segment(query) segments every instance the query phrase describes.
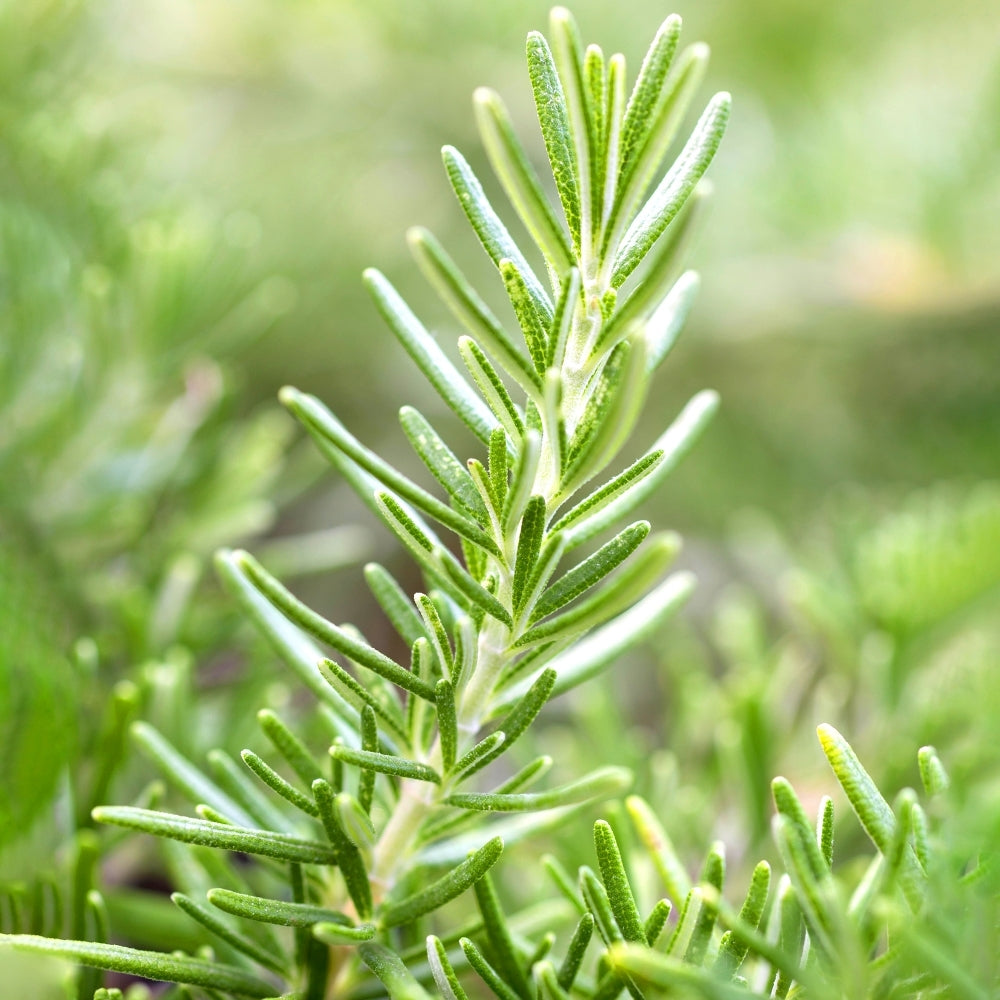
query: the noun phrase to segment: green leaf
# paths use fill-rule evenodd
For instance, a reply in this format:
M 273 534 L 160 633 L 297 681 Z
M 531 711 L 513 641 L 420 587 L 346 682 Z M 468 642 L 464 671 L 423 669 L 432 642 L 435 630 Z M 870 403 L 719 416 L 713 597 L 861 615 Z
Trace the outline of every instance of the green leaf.
M 487 874 L 475 884 L 474 890 L 479 908 L 481 913 L 494 967 L 507 984 L 525 1000 L 530 1000 L 532 993 L 529 983 L 520 962 L 506 917 L 502 910 L 491 877 Z
M 372 707 L 366 705 L 361 714 L 361 749 L 370 752 L 377 752 L 379 747 L 376 714 Z M 362 769 L 358 782 L 358 799 L 362 808 L 370 815 L 374 796 L 376 772 L 369 769 Z
M 640 412 L 647 388 L 645 342 L 639 337 L 619 344 L 612 352 L 569 444 L 561 481 L 559 500 L 568 497 L 612 461 L 632 430 Z
M 930 865 L 931 859 L 930 836 L 929 825 L 926 813 L 918 803 L 912 803 L 912 810 L 913 845 L 917 860 L 926 871 Z
M 817 731 L 822 748 L 856 815 L 875 846 L 884 854 L 889 854 L 896 829 L 896 820 L 892 810 L 844 737 L 831 726 L 825 724 L 818 727 Z M 900 875 L 900 883 L 912 906 L 918 905 L 922 897 L 923 872 L 911 847 L 907 845 Z
M 425 624 L 428 637 L 434 650 L 439 672 L 449 676 L 453 671 L 453 655 L 446 629 L 434 602 L 426 594 L 415 594 L 415 601 Z
M 514 614 L 518 616 L 523 608 L 523 599 L 526 593 L 526 587 L 538 559 L 545 531 L 546 515 L 546 502 L 544 496 L 534 495 L 528 500 L 521 523 L 516 552 L 512 588 L 512 603 Z
M 407 690 L 427 700 L 433 700 L 433 689 L 397 663 L 367 644 L 356 639 L 345 631 L 314 612 L 295 597 L 257 563 L 247 552 L 236 552 L 233 556 L 240 568 L 258 589 L 280 610 L 310 634 L 341 652 L 355 662 Z
M 808 988 L 812 987 L 818 995 L 823 995 L 822 982 L 817 982 L 811 972 L 799 967 L 798 957 L 793 957 L 783 951 L 779 944 L 771 940 L 732 909 L 714 888 L 707 886 L 702 889 L 703 904 L 716 913 L 720 922 L 730 930 L 733 939 L 750 952 L 770 963 L 773 969 L 781 971 L 789 981 L 793 980 Z M 787 877 L 783 876 L 779 882 L 778 895 L 782 892 L 782 883 L 789 885 Z M 779 916 L 780 905 L 772 907 L 773 913 Z M 727 941 L 725 934 L 720 947 Z
M 538 119 L 558 194 L 562 206 L 576 257 L 580 254 L 581 230 L 580 172 L 569 122 L 566 99 L 547 40 L 539 32 L 530 32 L 527 41 L 527 62 Z
M 505 503 L 509 485 L 508 481 L 509 471 L 506 436 L 502 427 L 497 427 L 491 436 L 488 459 L 488 471 L 494 494 L 497 499 L 496 513 L 499 517 Z
M 427 710 L 429 705 L 421 699 L 408 698 L 406 709 L 406 724 L 411 744 L 415 749 L 414 756 L 418 756 L 426 752 L 428 732 L 432 722 L 432 716 Z M 429 683 L 434 682 L 436 676 L 434 655 L 429 642 L 425 639 L 418 639 L 411 652 L 411 672 Z
M 428 765 L 396 756 L 352 748 L 340 745 L 332 745 L 329 751 L 334 758 L 353 765 L 389 775 L 440 784 L 442 778 L 433 768 Z
M 255 826 L 289 832 L 290 820 L 266 798 L 240 765 L 228 754 L 218 748 L 208 752 L 207 757 L 219 784 L 228 794 L 240 803 L 251 817 Z
M 455 641 L 455 671 L 451 679 L 454 686 L 464 685 L 466 679 L 472 676 L 475 670 L 478 657 L 478 634 L 477 629 L 471 617 L 463 614 L 457 621 L 454 629 Z
M 745 988 L 718 980 L 708 971 L 691 965 L 676 958 L 656 952 L 643 946 L 626 943 L 620 943 L 613 946 L 608 953 L 612 968 L 650 985 L 668 995 L 678 991 L 692 993 L 707 1000 L 747 1000 L 748 994 Z
M 660 365 L 673 347 L 687 319 L 700 287 L 700 279 L 694 271 L 687 271 L 678 278 L 662 301 L 644 323 L 643 335 L 647 345 L 647 373 L 652 374 Z
M 540 313 L 524 276 L 512 260 L 504 258 L 499 263 L 499 268 L 507 294 L 517 319 L 536 372 L 538 376 L 544 375 L 548 352 L 547 327 L 552 317 Z
M 604 154 L 602 158 L 603 178 L 603 189 L 597 207 L 600 225 L 599 231 L 602 235 L 612 215 L 622 152 L 622 133 L 626 109 L 625 91 L 626 65 L 624 56 L 615 53 L 608 61 L 606 95 L 604 113 L 605 117 Z
M 607 158 L 608 121 L 606 120 L 608 79 L 603 52 L 597 44 L 587 45 L 584 55 L 582 76 L 587 107 L 587 119 L 591 165 L 591 212 L 595 236 L 599 233 L 603 213 Z
M 620 287 L 642 260 L 675 216 L 709 166 L 721 141 L 730 114 L 731 98 L 727 92 L 716 94 L 710 102 L 677 160 L 627 230 L 617 251 L 611 281 L 614 287 Z
M 685 961 L 696 966 L 703 965 L 716 921 L 716 913 L 709 907 L 701 905 L 684 955 Z M 708 886 L 721 893 L 725 874 L 725 850 L 722 842 L 715 842 L 710 849 L 700 876 L 700 887 Z
M 930 797 L 942 795 L 948 790 L 950 783 L 949 777 L 933 746 L 923 746 L 918 752 L 918 763 L 922 783 L 926 793 Z
M 649 522 L 641 521 L 630 525 L 586 559 L 569 570 L 542 594 L 532 611 L 529 622 L 533 623 L 558 610 L 575 599 L 602 580 L 630 556 L 647 536 L 650 530 Z
M 487 514 L 480 497 L 466 469 L 426 419 L 413 407 L 405 406 L 400 409 L 399 417 L 401 425 L 412 446 L 428 469 L 454 500 L 458 504 L 474 517 L 486 520 Z
M 550 456 L 548 466 L 554 473 L 563 468 L 567 451 L 567 436 L 566 425 L 563 415 L 563 380 L 560 371 L 550 368 L 545 373 L 541 414 L 541 423 L 543 430 L 543 438 Z
M 281 393 L 282 402 L 291 410 L 321 444 L 326 443 L 343 453 L 371 476 L 419 509 L 470 542 L 500 557 L 492 538 L 475 522 L 442 502 L 404 476 L 373 452 L 360 444 L 319 400 L 314 397 L 286 387 Z
M 257 720 L 267 737 L 304 783 L 309 785 L 318 778 L 323 777 L 318 764 L 305 746 L 284 722 L 270 709 L 263 709 L 257 712 Z
M 832 878 L 828 870 L 817 875 L 813 869 L 814 859 L 809 844 L 815 847 L 815 841 L 810 832 L 806 841 L 798 824 L 787 816 L 780 814 L 773 819 L 774 834 L 789 879 L 794 890 L 779 891 L 778 901 L 781 908 L 781 947 L 787 953 L 799 957 L 802 945 L 800 925 L 804 919 L 814 947 L 825 955 L 843 960 L 837 945 L 838 938 L 843 940 L 841 910 Z
M 254 752 L 245 748 L 240 755 L 248 768 L 279 795 L 294 806 L 312 817 L 318 817 L 319 813 L 315 803 L 307 796 L 294 787 L 276 772 Z
M 474 289 L 445 250 L 427 230 L 417 227 L 407 233 L 408 242 L 420 268 L 455 317 L 473 337 L 477 338 L 511 376 L 530 393 L 532 386 L 540 388 L 537 374 L 496 317 Z
M 786 879 L 779 883 L 777 908 L 778 932 L 779 946 L 784 953 L 793 956 L 796 962 L 800 962 L 805 940 L 806 928 L 802 918 L 802 910 L 800 906 L 801 895 L 793 890 Z M 781 998 L 787 996 L 793 981 L 792 976 L 780 969 L 774 989 L 774 997 Z M 792 823 L 782 817 L 781 826 L 790 833 L 793 839 L 797 841 L 797 831 Z M 816 931 L 816 925 L 811 925 L 812 929 Z
M 567 345 L 580 298 L 582 283 L 579 269 L 573 266 L 563 278 L 552 322 L 546 336 L 547 352 L 545 363 L 545 370 L 553 368 L 561 370 L 564 364 Z
M 393 626 L 409 647 L 416 639 L 426 635 L 424 628 L 407 595 L 388 571 L 383 567 L 375 563 L 368 563 L 364 570 L 365 579 L 371 591 Z
M 605 943 L 609 945 L 624 940 L 623 934 L 617 923 L 607 891 L 590 867 L 582 866 L 580 870 L 580 890 L 587 906 L 594 917 L 596 926 Z
M 463 937 L 460 941 L 460 945 L 470 966 L 480 977 L 499 1000 L 525 1000 L 516 991 L 509 986 L 496 970 L 486 959 L 476 945 L 468 937 Z
M 435 555 L 439 544 L 430 532 L 413 515 L 413 511 L 388 492 L 376 492 L 375 499 L 378 515 L 416 560 L 427 568 L 433 567 Z
M 518 613 L 519 624 L 535 608 L 541 594 L 553 575 L 566 549 L 566 538 L 560 533 L 548 533 L 525 587 L 520 603 L 521 607 Z M 519 668 L 520 664 L 511 664 L 511 668 Z
M 685 957 L 702 910 L 703 894 L 700 887 L 694 887 L 688 893 L 681 907 L 677 923 L 666 950 L 669 955 Z
M 693 95 L 700 85 L 708 63 L 709 53 L 708 47 L 700 42 L 684 50 L 657 98 L 657 106 L 653 115 L 646 120 L 646 134 L 635 155 L 630 157 L 628 166 L 619 172 L 613 206 L 606 226 L 602 248 L 602 259 L 610 263 L 625 231 L 640 209 L 651 184 L 660 174 L 674 139 L 685 117 Z
M 738 921 L 750 928 L 757 929 L 763 917 L 767 901 L 770 883 L 771 869 L 766 861 L 760 861 L 754 869 L 746 896 L 738 915 Z M 713 968 L 720 976 L 735 977 L 749 950 L 748 943 L 731 930 L 724 934 L 719 946 L 718 956 Z
M 556 273 L 562 273 L 574 263 L 572 248 L 564 230 L 544 193 L 541 183 L 515 133 L 506 108 L 498 94 L 487 88 L 477 88 L 473 99 L 480 136 L 493 170 L 500 181 L 505 193 L 528 231 L 544 255 L 549 266 Z
M 474 772 L 479 770 L 502 753 L 506 748 L 506 734 L 499 730 L 492 733 L 475 745 L 460 758 L 454 766 L 455 782 L 461 782 Z
M 598 820 L 594 828 L 594 841 L 601 876 L 615 921 L 625 941 L 646 942 L 646 933 L 628 878 L 617 842 L 611 827 L 606 821 Z
M 435 690 L 435 701 L 437 709 L 439 732 L 442 760 L 442 767 L 445 774 L 449 774 L 455 764 L 458 736 L 454 690 L 451 680 L 443 678 L 437 682 Z
M 834 845 L 834 809 L 833 800 L 828 796 L 823 796 L 820 802 L 817 824 L 817 840 L 823 858 L 827 867 L 832 869 Z
M 447 404 L 482 441 L 486 442 L 496 422 L 490 413 L 445 355 L 438 345 L 384 276 L 376 270 L 369 269 L 364 272 L 365 283 L 382 315 L 407 352 Z
M 537 985 L 539 1000 L 569 1000 L 569 995 L 561 986 L 558 975 L 551 960 L 536 963 L 532 963 L 534 978 Z
M 224 584 L 242 611 L 264 637 L 270 646 L 292 670 L 305 687 L 323 703 L 333 706 L 335 710 L 342 708 L 342 702 L 320 676 L 316 665 L 321 657 L 320 651 L 301 631 L 278 612 L 247 578 L 243 571 L 238 551 L 221 550 L 215 557 L 216 569 Z
M 349 917 L 339 911 L 300 902 L 289 902 L 236 892 L 221 888 L 214 888 L 208 891 L 208 900 L 215 908 L 242 918 L 278 926 L 307 927 L 320 922 L 331 922 L 349 926 L 351 922 Z
M 125 806 L 120 807 L 104 806 L 94 809 L 92 815 L 96 822 L 119 826 L 187 843 L 310 864 L 336 864 L 337 858 L 328 845 L 266 830 L 245 829 L 230 825 L 185 817 L 173 814 Z
M 626 609 L 646 593 L 660 578 L 663 572 L 676 557 L 679 547 L 679 537 L 671 533 L 663 533 L 654 537 L 634 560 L 619 569 L 609 582 L 590 597 L 570 609 L 531 628 L 514 643 L 514 648 L 524 648 L 546 641 L 550 641 L 581 633 L 602 624 Z
M 499 269 L 504 258 L 511 261 L 523 277 L 528 292 L 536 308 L 547 324 L 551 319 L 553 310 L 551 301 L 518 247 L 488 201 L 479 181 L 463 157 L 454 147 L 444 146 L 442 154 L 447 174 L 457 197 L 483 247 Z
M 224 814 L 239 825 L 252 827 L 254 820 L 247 812 L 206 777 L 202 771 L 184 757 L 152 726 L 140 721 L 132 724 L 130 731 L 133 740 L 146 756 L 154 762 L 163 775 L 171 781 L 186 797 L 195 802 L 204 802 Z
M 501 517 L 503 530 L 505 537 L 510 537 L 522 518 L 533 488 L 541 451 L 541 436 L 537 430 L 531 429 L 526 431 L 518 451 L 517 459 Z
M 383 984 L 390 1000 L 432 1000 L 405 966 L 399 956 L 383 945 L 373 941 L 361 944 L 358 950 L 364 962 Z
M 557 980 L 560 987 L 564 990 L 571 990 L 583 961 L 587 947 L 592 937 L 594 926 L 594 916 L 587 911 L 581 917 L 577 924 L 558 973 Z
M 525 431 L 524 422 L 505 385 L 485 354 L 476 342 L 469 337 L 461 337 L 458 343 L 460 353 L 465 364 L 493 414 L 513 440 L 521 440 Z
M 654 472 L 665 456 L 659 448 L 644 455 L 616 477 L 606 483 L 572 508 L 552 526 L 552 533 L 567 530 L 582 519 L 596 514 L 628 490 L 638 485 L 644 477 Z
M 409 923 L 424 915 L 440 908 L 478 882 L 498 861 L 503 851 L 503 842 L 501 838 L 495 837 L 444 876 L 407 898 L 386 904 L 381 910 L 380 922 L 383 927 L 389 928 Z
M 444 572 L 445 577 L 473 604 L 508 627 L 512 626 L 513 622 L 509 613 L 496 597 L 477 582 L 467 572 L 447 550 L 442 549 L 437 553 L 440 567 Z
M 594 179 L 597 172 L 598 148 L 589 94 L 584 75 L 582 48 L 577 27 L 570 13 L 565 8 L 557 7 L 550 12 L 549 28 L 553 41 L 553 54 L 566 104 L 566 113 L 578 168 L 577 178 L 580 209 L 580 236 L 581 260 L 590 257 L 595 219 L 593 212 Z
M 490 516 L 491 522 L 495 525 L 500 505 L 499 499 L 495 491 L 493 482 L 486 467 L 477 459 L 469 459 L 467 464 L 470 476 Z M 501 426 L 501 433 L 506 434 Z
M 312 926 L 312 933 L 315 938 L 325 944 L 335 947 L 369 941 L 374 938 L 376 931 L 375 925 L 371 923 L 365 923 L 354 926 L 348 926 L 331 923 L 319 923 Z
M 551 669 L 545 669 L 539 675 L 522 697 L 502 720 L 499 727 L 506 735 L 504 749 L 509 748 L 529 727 L 551 696 L 557 680 L 557 673 Z
M 275 996 L 275 986 L 245 971 L 222 963 L 157 952 L 140 950 L 117 945 L 79 941 L 57 940 L 29 935 L 0 936 L 0 944 L 13 948 L 63 959 L 90 967 L 140 976 L 159 981 L 183 983 L 229 992 L 238 996 L 263 999 Z
M 673 908 L 670 900 L 664 898 L 657 901 L 643 925 L 646 943 L 650 948 L 655 947 L 668 921 Z
M 678 44 L 682 23 L 679 15 L 671 14 L 660 26 L 640 67 L 639 73 L 627 104 L 620 142 L 619 173 L 624 182 L 631 174 L 635 159 L 645 143 L 655 119 L 655 112 L 663 91 L 664 83 Z
M 598 357 L 638 329 L 650 346 L 646 372 L 654 372 L 673 346 L 691 307 L 698 285 L 697 275 L 691 271 L 677 279 L 680 260 L 703 213 L 703 207 L 711 192 L 711 182 L 702 179 L 698 184 L 662 237 L 657 241 L 650 261 L 639 284 L 618 308 L 597 339 L 592 353 Z M 665 296 L 664 288 L 672 290 Z
M 338 862 L 347 890 L 356 912 L 363 919 L 370 917 L 373 909 L 373 901 L 371 885 L 360 850 L 348 835 L 341 822 L 341 813 L 337 807 L 335 789 L 325 779 L 318 779 L 311 785 L 324 827 L 337 853 Z
M 334 661 L 324 658 L 319 661 L 320 672 L 329 684 L 362 716 L 366 707 L 372 711 L 399 749 L 404 750 L 409 747 L 409 739 L 398 703 L 391 702 L 387 699 L 380 698 L 364 687 L 342 667 Z
M 622 768 L 606 767 L 597 770 L 583 778 L 545 792 L 513 794 L 479 793 L 453 793 L 444 800 L 445 804 L 474 811 L 511 812 L 537 811 L 610 797 L 621 792 L 631 784 L 631 773 Z
M 285 964 L 252 939 L 234 930 L 204 906 L 182 893 L 176 892 L 170 896 L 172 902 L 185 913 L 229 945 L 248 956 L 254 961 L 280 975 L 285 976 L 289 973 Z
M 781 776 L 772 780 L 772 792 L 775 804 L 779 814 L 785 816 L 797 829 L 802 846 L 806 854 L 812 875 L 816 879 L 822 879 L 830 870 L 815 836 L 813 825 L 789 782 Z
M 433 935 L 427 937 L 426 946 L 428 961 L 435 983 L 443 1000 L 468 1000 L 467 995 L 461 985 L 448 958 L 446 949 L 441 940 Z
M 682 900 L 686 898 L 691 889 L 691 881 L 666 831 L 649 805 L 641 797 L 633 795 L 626 799 L 626 808 L 634 826 L 652 861 L 669 896 L 676 900 Z

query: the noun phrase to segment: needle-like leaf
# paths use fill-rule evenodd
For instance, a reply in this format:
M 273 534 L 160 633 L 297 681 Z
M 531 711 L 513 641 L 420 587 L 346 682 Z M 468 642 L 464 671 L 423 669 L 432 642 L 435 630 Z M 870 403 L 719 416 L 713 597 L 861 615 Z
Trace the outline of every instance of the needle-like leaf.
M 433 689 L 397 663 L 367 644 L 356 639 L 343 629 L 326 620 L 297 599 L 269 574 L 249 554 L 240 552 L 235 555 L 240 567 L 257 588 L 277 607 L 312 635 L 336 649 L 354 661 L 406 689 L 428 700 L 433 700 Z
M 396 756 L 357 749 L 335 744 L 329 748 L 331 756 L 343 762 L 389 775 L 440 784 L 442 778 L 433 768 L 428 765 Z
M 553 310 L 552 303 L 524 256 L 485 196 L 481 184 L 463 157 L 454 147 L 445 146 L 442 153 L 447 174 L 457 197 L 484 248 L 498 268 L 505 259 L 512 262 L 523 278 L 528 295 L 546 323 L 551 320 Z
M 259 922 L 281 926 L 306 927 L 321 922 L 332 922 L 350 926 L 351 919 L 341 912 L 324 907 L 303 903 L 282 901 L 232 891 L 216 887 L 208 892 L 209 902 L 218 909 L 236 916 Z
M 0 936 L 0 945 L 75 962 L 90 967 L 140 976 L 154 980 L 181 983 L 230 992 L 238 996 L 262 999 L 275 996 L 275 986 L 243 970 L 218 962 L 165 953 L 139 950 L 118 945 L 79 941 L 57 940 L 29 935 Z
M 448 405 L 481 440 L 486 442 L 496 421 L 455 367 L 384 276 L 376 270 L 370 269 L 363 274 L 366 284 L 384 318 L 410 356 Z
M 155 811 L 125 806 L 119 807 L 105 806 L 93 809 L 93 818 L 98 822 L 127 828 L 192 844 L 311 864 L 336 864 L 338 858 L 328 845 L 266 830 L 245 829 L 230 825 Z
M 464 861 L 441 878 L 405 899 L 388 903 L 380 912 L 380 922 L 383 927 L 393 927 L 408 923 L 427 913 L 438 909 L 477 883 L 498 861 L 503 851 L 503 840 L 496 836 Z
M 474 811 L 501 812 L 517 812 L 542 810 L 609 797 L 626 789 L 631 783 L 631 773 L 615 766 L 600 769 L 581 779 L 545 792 L 513 794 L 479 793 L 454 793 L 445 798 L 445 804 Z

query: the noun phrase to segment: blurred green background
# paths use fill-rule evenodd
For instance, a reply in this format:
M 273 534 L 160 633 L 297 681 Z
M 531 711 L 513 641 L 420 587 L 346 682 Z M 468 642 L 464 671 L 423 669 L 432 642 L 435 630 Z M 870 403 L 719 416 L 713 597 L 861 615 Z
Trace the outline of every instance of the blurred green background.
M 115 711 L 150 716 L 188 752 L 246 745 L 256 702 L 295 699 L 213 580 L 208 561 L 216 545 L 248 542 L 324 612 L 356 622 L 377 640 L 380 624 L 357 586 L 357 569 L 321 573 L 391 549 L 272 402 L 285 382 L 319 394 L 368 445 L 407 463 L 394 412 L 405 401 L 441 413 L 364 296 L 358 273 L 372 263 L 388 274 L 447 346 L 457 333 L 407 258 L 403 233 L 413 223 L 431 227 L 486 291 L 501 291 L 449 191 L 436 151 L 454 142 L 486 177 L 469 98 L 477 84 L 501 90 L 534 156 L 542 157 L 522 58 L 525 32 L 545 26 L 548 3 L 158 0 L 0 1 L 0 760 L 0 880 L 30 877 L 113 782 L 87 762 L 115 733 Z M 650 746 L 672 748 L 640 781 L 678 790 L 691 846 L 718 833 L 722 815 L 754 843 L 766 832 L 766 777 L 781 767 L 813 768 L 812 727 L 826 717 L 864 751 L 878 746 L 883 776 L 910 782 L 916 745 L 937 739 L 976 789 L 995 772 L 986 719 L 998 709 L 1000 554 L 1000 34 L 996 10 L 983 0 L 885 1 L 705 0 L 682 9 L 686 40 L 706 39 L 714 51 L 708 86 L 734 92 L 734 120 L 712 172 L 716 199 L 691 259 L 704 278 L 699 302 L 635 439 L 644 447 L 697 388 L 720 390 L 722 413 L 649 514 L 683 532 L 703 586 L 687 615 L 619 687 L 621 719 L 609 723 L 585 697 L 566 709 L 606 729 L 575 756 L 621 757 L 615 725 L 633 724 L 636 763 Z M 627 56 L 633 75 L 666 7 L 581 0 L 572 6 L 586 38 Z M 126 753 L 116 795 L 134 794 L 148 773 Z M 737 811 L 746 766 L 757 783 Z M 200 725 L 180 722 L 193 703 Z

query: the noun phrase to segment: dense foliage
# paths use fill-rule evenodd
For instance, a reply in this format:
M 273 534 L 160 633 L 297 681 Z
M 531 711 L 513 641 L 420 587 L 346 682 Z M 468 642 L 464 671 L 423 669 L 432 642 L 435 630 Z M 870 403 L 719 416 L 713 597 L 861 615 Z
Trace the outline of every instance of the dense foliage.
M 553 182 L 540 180 L 498 95 L 477 90 L 475 116 L 490 164 L 532 246 L 513 237 L 462 154 L 445 147 L 445 172 L 507 298 L 502 319 L 428 230 L 408 233 L 414 258 L 464 334 L 457 345 L 466 378 L 382 273 L 366 271 L 366 287 L 393 334 L 482 452 L 464 464 L 444 437 L 461 437 L 454 421 L 401 409 L 402 433 L 439 488 L 434 494 L 362 443 L 313 395 L 286 388 L 281 397 L 327 459 L 417 562 L 424 581 L 411 601 L 391 570 L 372 562 L 364 579 L 393 630 L 376 640 L 309 609 L 264 566 L 299 572 L 356 557 L 356 535 L 326 534 L 252 555 L 224 550 L 216 561 L 228 593 L 266 645 L 241 637 L 241 658 L 255 663 L 232 696 L 213 699 L 193 689 L 188 646 L 209 657 L 233 642 L 233 619 L 215 594 L 204 608 L 192 600 L 207 548 L 260 530 L 306 477 L 275 491 L 284 434 L 268 413 L 236 435 L 208 418 L 222 394 L 216 368 L 156 339 L 185 313 L 141 294 L 134 255 L 165 248 L 188 269 L 216 261 L 158 227 L 126 240 L 122 216 L 102 215 L 104 271 L 83 263 L 56 303 L 90 334 L 76 365 L 54 374 L 22 335 L 53 303 L 28 281 L 10 281 L 24 301 L 8 315 L 20 350 L 4 369 L 14 421 L 33 420 L 47 455 L 26 434 L 1 443 L 0 460 L 31 469 L 42 491 L 11 490 L 3 576 L 20 629 L 5 646 L 33 699 L 10 743 L 23 755 L 47 732 L 49 772 L 33 783 L 30 759 L 7 778 L 6 838 L 45 806 L 71 760 L 68 830 L 79 828 L 60 872 L 11 885 L 1 897 L 8 945 L 81 962 L 75 996 L 110 998 L 98 968 L 174 982 L 179 996 L 405 997 L 491 992 L 503 1000 L 620 995 L 988 996 L 996 980 L 997 883 L 990 852 L 998 814 L 985 726 L 969 723 L 970 696 L 995 705 L 989 667 L 1000 644 L 991 619 L 999 580 L 996 488 L 930 490 L 884 518 L 862 497 L 831 511 L 834 544 L 800 557 L 759 523 L 731 548 L 759 573 L 775 572 L 788 605 L 765 610 L 741 593 L 724 598 L 709 630 L 669 621 L 692 587 L 689 572 L 662 577 L 679 552 L 678 536 L 620 520 L 656 492 L 715 409 L 715 394 L 702 391 L 638 459 L 621 459 L 660 364 L 673 346 L 699 283 L 677 264 L 709 188 L 702 180 L 728 120 L 728 95 L 713 97 L 671 166 L 663 167 L 708 57 L 704 45 L 678 50 L 679 18 L 664 22 L 627 97 L 624 59 L 582 44 L 568 13 L 554 11 L 549 41 L 529 35 L 528 70 Z M 818 711 L 843 728 L 877 724 L 888 739 L 878 773 L 904 785 L 915 746 L 931 737 L 955 754 L 956 783 L 929 745 L 918 754 L 924 798 L 905 788 L 889 805 L 842 735 L 821 725 L 820 744 L 876 855 L 863 864 L 851 824 L 839 824 L 835 865 L 833 801 L 822 797 L 814 824 L 788 780 L 769 776 L 794 756 Z M 92 821 L 163 837 L 161 860 L 145 867 L 170 883 L 174 913 L 156 893 L 100 889 L 95 867 L 134 869 L 135 840 L 89 829 Z M 291 306 L 287 284 L 240 276 L 218 328 L 234 343 Z M 93 805 L 136 782 L 117 774 L 129 740 L 163 775 L 126 806 Z M 649 677 L 630 673 L 622 654 L 656 635 L 673 703 L 663 712 Z M 685 756 L 683 765 L 622 725 L 629 687 L 649 693 L 640 708 Z M 75 746 L 73 683 L 97 702 L 89 673 L 102 672 L 104 690 L 140 657 Z M 535 859 L 497 864 L 506 845 L 550 843 L 548 892 L 522 878 Z M 735 850 L 714 844 L 693 880 L 686 865 L 732 810 L 732 797 L 744 800 Z M 100 312 L 149 314 L 148 337 L 118 351 L 94 346 L 123 332 Z M 267 679 L 265 647 L 278 654 L 317 705 L 315 712 Z M 154 397 L 161 356 L 189 375 L 185 398 L 164 404 Z M 570 690 L 572 739 L 534 722 L 547 701 Z M 68 605 L 98 641 L 47 634 L 43 624 Z M 105 387 L 143 373 L 126 419 L 103 404 Z M 12 254 L 42 233 L 52 222 L 21 208 L 26 224 L 6 228 Z M 265 699 L 257 721 L 278 758 L 248 749 L 247 705 Z M 64 429 L 80 421 L 107 449 L 85 454 Z M 579 811 L 605 803 L 589 847 Z M 173 810 L 166 794 L 194 805 L 197 818 Z M 612 804 L 636 780 L 645 795 Z M 48 395 L 21 390 L 59 376 Z M 191 331 L 207 321 L 189 299 Z M 57 584 L 38 565 L 69 570 Z

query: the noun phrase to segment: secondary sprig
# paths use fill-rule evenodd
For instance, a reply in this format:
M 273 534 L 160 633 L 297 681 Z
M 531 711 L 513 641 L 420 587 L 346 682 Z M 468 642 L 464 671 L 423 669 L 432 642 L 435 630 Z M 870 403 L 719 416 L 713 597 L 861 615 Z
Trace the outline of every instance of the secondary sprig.
M 402 430 L 437 485 L 433 492 L 377 455 L 353 435 L 318 399 L 290 388 L 280 394 L 325 455 L 420 566 L 427 588 L 410 599 L 385 567 L 369 565 L 365 582 L 411 654 L 403 663 L 372 645 L 353 626 L 334 623 L 307 607 L 247 552 L 224 552 L 218 558 L 221 575 L 246 612 L 319 701 L 334 739 L 326 762 L 318 762 L 276 714 L 263 712 L 260 723 L 295 780 L 248 750 L 243 762 L 276 799 L 270 798 L 228 759 L 215 757 L 211 779 L 146 726 L 135 735 L 169 780 L 197 804 L 198 819 L 129 806 L 100 808 L 96 819 L 182 842 L 241 852 L 288 866 L 291 898 L 273 898 L 254 891 L 212 889 L 203 903 L 182 895 L 176 904 L 265 971 L 261 982 L 223 965 L 214 983 L 200 959 L 153 959 L 106 945 L 66 945 L 80 961 L 250 996 L 267 996 L 271 974 L 309 1000 L 340 994 L 358 984 L 362 961 L 395 997 L 423 994 L 401 957 L 397 927 L 408 926 L 473 886 L 482 912 L 489 962 L 472 941 L 461 944 L 467 961 L 505 999 L 504 981 L 522 966 L 488 878 L 506 840 L 524 835 L 583 803 L 621 793 L 631 777 L 608 767 L 556 787 L 536 788 L 552 762 L 544 756 L 528 762 L 499 785 L 483 787 L 476 775 L 515 745 L 549 699 L 602 671 L 673 612 L 692 588 L 689 574 L 664 575 L 679 550 L 678 538 L 639 520 L 604 538 L 673 470 L 716 407 L 712 392 L 696 395 L 659 439 L 630 462 L 620 459 L 653 378 L 680 331 L 698 284 L 693 273 L 678 274 L 679 255 L 706 188 L 699 183 L 719 144 L 730 111 L 728 94 L 713 97 L 672 165 L 666 159 L 707 63 L 704 45 L 678 51 L 680 19 L 666 19 L 627 97 L 624 58 L 583 44 L 567 11 L 552 12 L 549 41 L 533 32 L 527 42 L 529 76 L 559 204 L 552 205 L 495 92 L 476 91 L 476 117 L 492 168 L 535 246 L 521 249 L 466 161 L 452 146 L 442 153 L 448 179 L 506 294 L 512 324 L 503 323 L 430 233 L 415 228 L 408 241 L 419 266 L 465 332 L 458 344 L 463 374 L 382 274 L 368 270 L 364 281 L 388 327 L 446 404 L 482 443 L 483 455 L 463 462 L 426 417 L 410 406 L 399 412 Z M 296 929 L 291 955 L 263 954 L 223 914 Z M 446 996 L 449 973 L 430 951 L 433 976 Z M 414 882 L 413 874 L 433 864 L 445 874 Z

